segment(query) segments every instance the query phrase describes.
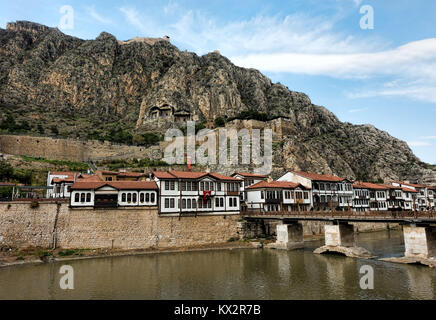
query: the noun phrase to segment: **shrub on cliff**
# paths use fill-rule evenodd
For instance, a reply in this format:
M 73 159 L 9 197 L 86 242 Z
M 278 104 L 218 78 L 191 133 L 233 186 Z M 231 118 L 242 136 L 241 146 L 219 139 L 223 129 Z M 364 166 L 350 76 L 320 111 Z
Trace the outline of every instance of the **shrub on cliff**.
M 0 163 L 0 181 L 8 181 L 12 179 L 13 177 L 13 169 L 11 165 L 7 162 L 5 160 L 1 160 Z
M 217 127 L 221 127 L 225 126 L 225 120 L 221 117 L 217 117 L 214 121 L 214 126 Z

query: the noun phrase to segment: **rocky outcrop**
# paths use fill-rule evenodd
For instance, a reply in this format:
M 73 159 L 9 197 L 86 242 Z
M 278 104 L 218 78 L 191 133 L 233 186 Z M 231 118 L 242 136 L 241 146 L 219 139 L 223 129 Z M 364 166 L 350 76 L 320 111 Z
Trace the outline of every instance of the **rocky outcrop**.
M 280 137 L 281 141 L 274 149 L 276 155 L 273 173 L 277 175 L 291 169 L 308 170 L 367 180 L 407 180 L 419 182 L 436 182 L 436 172 L 417 158 L 405 143 L 369 125 L 353 125 L 341 122 L 324 107 L 313 105 L 306 94 L 289 90 L 285 85 L 273 82 L 256 70 L 237 67 L 216 51 L 202 56 L 179 50 L 165 38 L 140 38 L 119 42 L 113 35 L 103 32 L 94 40 L 83 40 L 66 35 L 56 29 L 25 21 L 7 24 L 7 29 L 0 29 L 0 103 L 7 112 L 29 122 L 43 125 L 55 123 L 65 137 L 88 139 L 99 135 L 104 137 L 115 128 L 129 130 L 131 134 L 153 130 L 161 132 L 172 125 L 182 125 L 187 118 L 211 122 L 218 117 L 231 118 L 246 110 L 267 113 L 270 118 L 285 116 L 291 129 Z
M 333 246 L 323 246 L 314 250 L 314 253 L 318 254 L 331 253 L 337 253 L 342 254 L 348 257 L 359 258 L 364 258 L 369 259 L 377 257 L 373 255 L 366 249 L 361 247 L 355 247 Z

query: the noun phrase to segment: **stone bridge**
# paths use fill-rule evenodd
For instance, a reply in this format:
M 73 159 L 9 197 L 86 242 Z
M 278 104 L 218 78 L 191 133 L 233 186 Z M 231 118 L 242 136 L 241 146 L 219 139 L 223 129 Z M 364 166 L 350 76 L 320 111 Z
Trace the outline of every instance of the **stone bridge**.
M 405 256 L 396 260 L 392 258 L 384 260 L 409 263 L 421 263 L 436 266 L 436 212 L 428 211 L 376 211 L 366 212 L 344 211 L 331 211 L 327 212 L 307 211 L 291 212 L 285 211 L 264 213 L 256 211 L 256 212 L 241 212 L 246 223 L 257 226 L 259 222 L 270 221 L 277 221 L 277 237 L 276 242 L 267 246 L 276 249 L 295 249 L 304 247 L 302 221 L 320 221 L 328 223 L 324 227 L 325 239 L 325 245 L 315 250 L 315 253 L 336 252 L 352 257 L 373 258 L 372 254 L 364 248 L 356 247 L 354 239 L 354 229 L 350 222 L 387 223 L 397 223 L 403 227 L 403 231 L 405 247 Z

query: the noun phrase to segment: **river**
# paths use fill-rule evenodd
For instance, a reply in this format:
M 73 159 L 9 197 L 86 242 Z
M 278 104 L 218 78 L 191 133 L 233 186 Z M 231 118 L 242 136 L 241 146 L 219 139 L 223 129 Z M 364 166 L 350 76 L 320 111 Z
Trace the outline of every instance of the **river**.
M 251 249 L 218 250 L 172 253 L 165 253 L 68 261 L 36 265 L 14 266 L 0 269 L 0 299 L 435 299 L 436 285 L 436 269 L 421 266 L 397 264 L 375 260 L 357 259 L 336 255 L 319 255 L 311 253 L 314 249 L 322 245 L 323 241 L 311 241 L 306 243 L 306 248 L 294 251 Z M 404 253 L 404 245 L 400 231 L 385 231 L 373 233 L 362 233 L 355 236 L 357 245 L 366 248 L 379 257 L 400 256 Z M 61 266 L 66 264 L 71 265 L 74 271 L 74 290 L 62 290 L 58 284 L 62 276 L 59 272 Z M 374 271 L 374 289 L 361 290 L 359 283 L 362 276 L 359 272 L 362 265 L 370 265 Z

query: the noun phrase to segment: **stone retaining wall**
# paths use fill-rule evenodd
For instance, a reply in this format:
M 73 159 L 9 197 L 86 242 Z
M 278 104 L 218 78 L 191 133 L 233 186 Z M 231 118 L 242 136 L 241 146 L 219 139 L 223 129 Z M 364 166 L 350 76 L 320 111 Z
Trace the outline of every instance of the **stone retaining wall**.
M 112 159 L 146 157 L 156 159 L 161 159 L 161 154 L 159 146 L 149 148 L 116 144 L 94 140 L 83 141 L 71 139 L 58 139 L 47 137 L 38 137 L 19 135 L 0 135 L 0 152 L 7 154 L 40 157 L 48 159 L 53 159 L 75 161 L 87 161 L 90 159 L 96 160 L 108 158 Z
M 132 209 L 128 208 L 112 210 L 70 209 L 66 203 L 40 203 L 38 208 L 30 208 L 30 203 L 0 203 L 0 247 L 37 247 L 52 248 L 55 242 L 57 247 L 64 248 L 103 248 L 140 249 L 155 247 L 179 247 L 218 243 L 222 243 L 239 236 L 237 223 L 240 218 L 239 216 L 209 216 L 187 217 L 163 217 L 158 215 L 157 208 L 141 209 Z

